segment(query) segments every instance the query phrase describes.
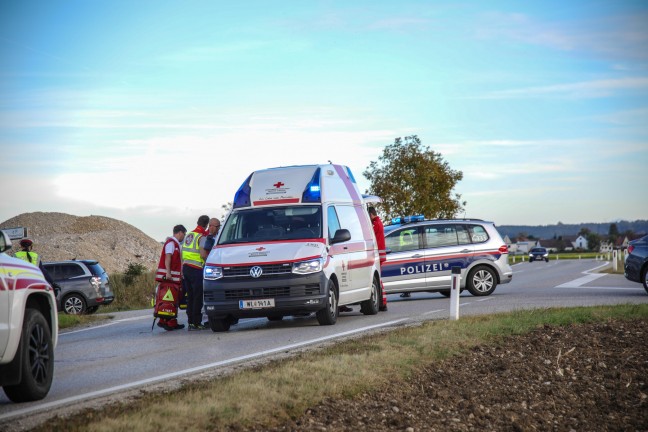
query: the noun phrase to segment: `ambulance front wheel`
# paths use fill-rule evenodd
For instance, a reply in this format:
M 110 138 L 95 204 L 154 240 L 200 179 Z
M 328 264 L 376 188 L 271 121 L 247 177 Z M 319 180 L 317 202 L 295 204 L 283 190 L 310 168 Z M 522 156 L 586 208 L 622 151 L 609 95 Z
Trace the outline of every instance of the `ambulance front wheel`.
M 361 312 L 365 315 L 373 315 L 377 314 L 379 309 L 381 300 L 381 296 L 379 286 L 380 286 L 378 280 L 374 277 L 372 284 L 371 290 L 371 294 L 369 299 L 361 303 Z
M 222 319 L 218 319 L 210 317 L 208 317 L 209 326 L 213 332 L 225 332 L 229 330 L 232 323 L 232 320 L 228 317 Z
M 336 323 L 338 315 L 338 297 L 336 284 L 333 280 L 329 280 L 327 291 L 327 296 L 325 308 L 320 310 L 316 312 L 316 316 L 319 324 L 322 325 L 333 325 Z

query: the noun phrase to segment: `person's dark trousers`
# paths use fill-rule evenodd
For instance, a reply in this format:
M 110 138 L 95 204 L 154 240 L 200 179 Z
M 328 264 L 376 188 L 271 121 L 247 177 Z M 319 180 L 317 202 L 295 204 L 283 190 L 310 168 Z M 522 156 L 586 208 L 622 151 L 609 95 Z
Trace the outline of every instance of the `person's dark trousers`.
M 183 265 L 183 274 L 188 296 L 187 297 L 187 308 L 188 324 L 200 325 L 202 324 L 203 292 L 203 270 L 193 267 L 187 265 Z

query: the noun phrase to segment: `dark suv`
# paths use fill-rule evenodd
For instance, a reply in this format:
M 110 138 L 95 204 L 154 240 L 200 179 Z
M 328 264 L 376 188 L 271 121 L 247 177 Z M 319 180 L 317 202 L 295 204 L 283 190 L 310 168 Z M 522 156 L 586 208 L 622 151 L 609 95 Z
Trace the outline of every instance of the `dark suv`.
M 625 260 L 624 270 L 625 276 L 628 280 L 642 283 L 646 291 L 648 292 L 648 235 L 641 238 L 630 242 L 628 248 L 628 254 Z
M 100 305 L 109 305 L 114 299 L 114 295 L 110 288 L 109 278 L 106 272 L 96 260 L 72 260 L 68 261 L 44 262 L 44 266 L 54 280 L 61 288 L 57 301 L 59 309 L 68 314 L 90 314 L 95 313 Z

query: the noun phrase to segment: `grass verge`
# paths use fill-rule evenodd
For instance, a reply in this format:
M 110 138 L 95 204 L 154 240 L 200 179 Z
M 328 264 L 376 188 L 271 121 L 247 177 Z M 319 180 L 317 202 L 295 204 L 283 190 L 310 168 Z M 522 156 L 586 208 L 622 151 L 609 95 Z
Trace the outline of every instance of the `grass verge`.
M 89 315 L 70 315 L 60 312 L 58 316 L 59 329 L 64 329 L 83 325 L 107 319 L 106 317 L 101 317 Z
M 99 411 L 86 412 L 69 418 L 49 420 L 44 430 L 89 431 L 151 431 L 180 429 L 186 432 L 210 430 L 222 430 L 232 426 L 243 427 L 253 424 L 272 425 L 300 415 L 307 408 L 326 398 L 352 397 L 362 392 L 379 390 L 381 386 L 392 385 L 425 366 L 464 352 L 477 345 L 496 342 L 508 336 L 525 333 L 544 325 L 556 326 L 619 319 L 632 319 L 648 317 L 648 304 L 520 311 L 503 314 L 462 318 L 458 321 L 430 321 L 416 327 L 410 327 L 347 341 L 325 348 L 305 352 L 283 360 L 278 360 L 224 377 L 187 385 L 178 390 L 155 394 L 146 394 L 127 404 L 112 405 Z

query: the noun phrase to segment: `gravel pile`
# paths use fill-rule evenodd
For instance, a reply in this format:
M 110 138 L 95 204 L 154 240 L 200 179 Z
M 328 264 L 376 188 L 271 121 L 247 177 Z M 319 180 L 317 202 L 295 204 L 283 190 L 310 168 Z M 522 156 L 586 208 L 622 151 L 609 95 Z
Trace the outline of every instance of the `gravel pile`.
M 34 241 L 34 251 L 38 253 L 43 261 L 51 261 L 75 259 L 96 259 L 108 273 L 124 272 L 130 263 L 142 264 L 149 269 L 155 269 L 161 249 L 161 244 L 133 226 L 122 221 L 102 216 L 76 216 L 63 213 L 45 212 L 25 213 L 0 223 L 0 228 L 27 227 L 29 238 Z M 20 250 L 19 243 L 15 240 L 13 251 Z

